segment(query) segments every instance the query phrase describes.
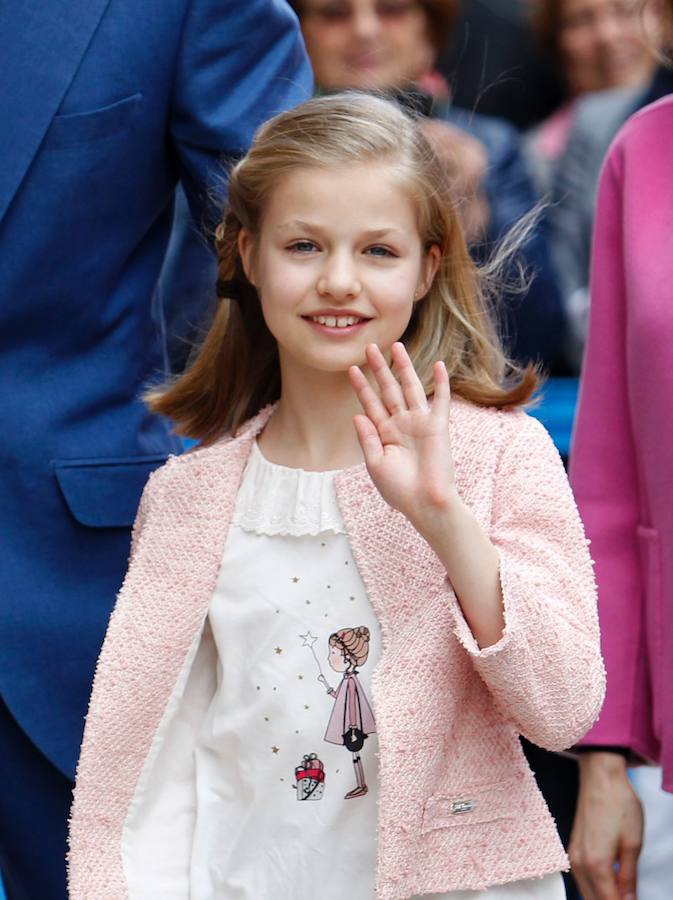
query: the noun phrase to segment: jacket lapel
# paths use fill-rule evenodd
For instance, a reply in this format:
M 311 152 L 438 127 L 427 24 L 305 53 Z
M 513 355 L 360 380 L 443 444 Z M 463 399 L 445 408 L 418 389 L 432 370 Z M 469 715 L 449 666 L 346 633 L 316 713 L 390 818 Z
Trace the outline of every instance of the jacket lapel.
M 109 0 L 24 0 L 0 4 L 0 32 L 4 46 L 0 58 L 0 84 L 4 86 L 0 94 L 0 149 L 0 222 L 4 216 L 41 143 L 46 131 L 68 88 Z

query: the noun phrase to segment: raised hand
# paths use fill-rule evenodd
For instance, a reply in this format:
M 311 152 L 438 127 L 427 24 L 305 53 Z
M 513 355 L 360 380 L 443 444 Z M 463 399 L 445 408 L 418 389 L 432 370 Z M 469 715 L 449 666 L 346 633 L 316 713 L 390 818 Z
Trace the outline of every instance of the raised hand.
M 436 363 L 433 370 L 435 388 L 432 402 L 428 403 L 424 390 L 403 345 L 396 342 L 391 351 L 395 377 L 378 347 L 372 344 L 366 350 L 368 364 L 377 382 L 380 398 L 358 367 L 351 367 L 348 375 L 366 414 L 355 416 L 355 426 L 371 478 L 385 500 L 405 515 L 433 549 L 444 566 L 471 630 L 481 648 L 495 644 L 504 632 L 504 609 L 499 572 L 499 555 L 486 533 L 456 492 L 449 436 L 450 391 L 448 375 L 443 363 Z
M 456 495 L 448 426 L 450 399 L 449 378 L 443 362 L 436 363 L 433 370 L 435 385 L 434 396 L 430 404 L 403 343 L 394 343 L 391 350 L 394 374 L 377 345 L 371 344 L 366 349 L 367 360 L 379 388 L 380 397 L 357 366 L 352 366 L 349 371 L 351 382 L 365 413 L 355 417 L 355 426 L 371 478 L 384 499 L 393 507 L 401 512 L 422 532 L 429 519 L 444 511 L 454 500 Z

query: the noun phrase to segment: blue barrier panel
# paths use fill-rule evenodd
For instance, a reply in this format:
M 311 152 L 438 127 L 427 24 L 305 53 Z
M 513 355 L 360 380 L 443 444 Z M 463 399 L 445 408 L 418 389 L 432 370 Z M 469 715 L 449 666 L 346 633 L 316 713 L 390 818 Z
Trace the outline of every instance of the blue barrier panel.
M 530 413 L 541 421 L 550 433 L 561 455 L 567 459 L 569 451 L 578 393 L 579 379 L 575 378 L 550 378 L 544 384 L 539 394 L 540 400 L 537 406 L 531 409 Z

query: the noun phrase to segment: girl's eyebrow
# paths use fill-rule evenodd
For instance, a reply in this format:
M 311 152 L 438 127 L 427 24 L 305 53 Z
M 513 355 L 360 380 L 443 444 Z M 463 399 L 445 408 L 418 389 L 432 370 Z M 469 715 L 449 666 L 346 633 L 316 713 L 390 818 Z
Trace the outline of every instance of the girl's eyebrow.
M 326 229 L 315 223 L 297 219 L 282 223 L 276 226 L 277 230 L 285 230 L 289 231 L 300 230 L 311 231 L 317 233 L 323 233 Z M 372 240 L 376 240 L 388 236 L 394 236 L 403 237 L 405 232 L 394 226 L 384 227 L 385 228 L 365 230 L 361 235 Z

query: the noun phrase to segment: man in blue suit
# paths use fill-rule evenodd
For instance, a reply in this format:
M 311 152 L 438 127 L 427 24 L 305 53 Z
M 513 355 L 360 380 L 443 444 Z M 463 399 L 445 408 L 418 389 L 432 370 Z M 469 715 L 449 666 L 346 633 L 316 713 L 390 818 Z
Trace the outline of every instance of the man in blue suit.
M 220 160 L 243 152 L 258 124 L 270 115 L 311 95 L 310 73 L 295 19 L 285 0 L 24 0 L 0 5 L 0 301 L 0 394 L 3 414 L 0 463 L 0 861 L 10 897 L 55 900 L 66 896 L 64 855 L 67 812 L 95 662 L 127 560 L 131 527 L 142 488 L 150 472 L 180 447 L 165 422 L 149 415 L 137 397 L 144 383 L 164 370 L 164 345 L 155 289 L 170 232 L 175 186 L 181 181 L 197 223 L 208 221 L 211 178 Z

